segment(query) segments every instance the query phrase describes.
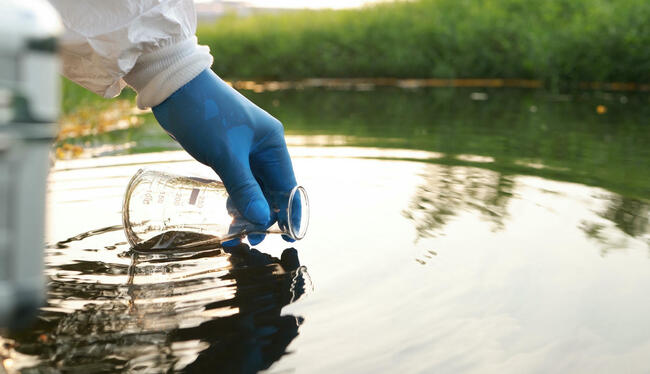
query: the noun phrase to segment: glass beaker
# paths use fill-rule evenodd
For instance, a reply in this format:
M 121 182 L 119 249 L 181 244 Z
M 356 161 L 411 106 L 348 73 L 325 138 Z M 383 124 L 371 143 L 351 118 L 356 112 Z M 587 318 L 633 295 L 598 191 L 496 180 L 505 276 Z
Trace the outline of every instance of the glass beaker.
M 300 185 L 287 192 L 271 192 L 267 199 L 271 200 L 271 210 L 275 223 L 269 227 L 258 225 L 245 220 L 233 206 L 222 182 L 215 180 L 189 176 L 181 176 L 166 171 L 141 169 L 130 179 L 124 199 L 122 215 L 124 229 L 130 245 L 136 249 L 191 248 L 205 244 L 221 243 L 253 233 L 279 233 L 295 240 L 301 239 L 305 236 L 309 219 L 309 204 L 306 190 Z

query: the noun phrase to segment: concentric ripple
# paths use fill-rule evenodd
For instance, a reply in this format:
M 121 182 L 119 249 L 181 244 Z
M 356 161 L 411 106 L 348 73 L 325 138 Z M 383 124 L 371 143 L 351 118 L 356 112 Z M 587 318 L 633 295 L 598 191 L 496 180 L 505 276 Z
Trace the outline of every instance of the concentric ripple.
M 294 248 L 286 248 L 279 259 L 244 245 L 226 250 L 215 246 L 176 251 L 172 248 L 163 252 L 132 251 L 124 241 L 120 226 L 111 226 L 75 236 L 48 247 L 46 260 L 49 285 L 47 304 L 42 310 L 36 324 L 28 331 L 10 332 L 0 339 L 0 360 L 11 360 L 11 370 L 26 372 L 167 372 L 172 371 L 201 372 L 205 369 L 219 367 L 221 372 L 255 372 L 267 368 L 285 354 L 287 346 L 297 335 L 303 320 L 300 316 L 281 315 L 281 309 L 312 290 L 311 281 Z M 114 237 L 116 245 L 105 246 Z

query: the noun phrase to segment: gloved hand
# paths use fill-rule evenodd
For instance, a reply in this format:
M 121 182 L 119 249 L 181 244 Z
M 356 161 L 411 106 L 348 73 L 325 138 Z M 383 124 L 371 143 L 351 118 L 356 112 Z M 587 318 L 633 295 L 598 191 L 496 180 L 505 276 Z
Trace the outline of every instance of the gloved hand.
M 286 207 L 289 192 L 297 185 L 290 157 L 285 143 L 283 126 L 279 121 L 250 101 L 227 84 L 208 68 L 191 81 L 179 89 L 159 105 L 152 108 L 154 115 L 163 128 L 175 138 L 190 155 L 200 162 L 211 167 L 221 178 L 229 195 L 229 210 L 234 219 L 231 230 L 235 232 L 244 220 L 266 229 L 278 220 L 280 225 L 287 225 L 286 214 L 278 214 L 281 207 Z M 248 240 L 253 246 L 264 240 L 264 234 L 248 234 Z M 240 244 L 239 238 L 223 244 L 229 246 Z M 284 240 L 293 241 L 290 237 L 283 235 Z

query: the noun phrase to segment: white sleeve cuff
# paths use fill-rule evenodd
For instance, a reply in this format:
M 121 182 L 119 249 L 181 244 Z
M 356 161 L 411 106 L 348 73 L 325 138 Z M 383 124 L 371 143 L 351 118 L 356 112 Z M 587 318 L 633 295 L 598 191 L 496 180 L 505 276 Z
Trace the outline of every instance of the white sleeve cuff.
M 207 46 L 198 46 L 198 39 L 194 36 L 183 41 L 140 56 L 132 70 L 123 78 L 138 94 L 136 102 L 139 108 L 144 109 L 158 105 L 177 90 L 197 76 L 204 70 L 210 67 L 213 60 Z

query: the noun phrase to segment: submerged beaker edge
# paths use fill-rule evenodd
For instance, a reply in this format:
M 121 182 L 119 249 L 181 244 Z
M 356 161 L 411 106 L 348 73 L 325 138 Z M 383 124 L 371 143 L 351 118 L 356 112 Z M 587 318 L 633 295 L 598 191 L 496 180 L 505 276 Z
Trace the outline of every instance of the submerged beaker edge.
M 124 232 L 128 242 L 131 247 L 136 247 L 139 241 L 137 236 L 131 228 L 130 221 L 129 209 L 131 194 L 132 190 L 134 189 L 136 184 L 135 182 L 144 174 L 146 170 L 141 167 L 131 178 L 126 188 L 123 201 L 122 208 L 122 221 Z

